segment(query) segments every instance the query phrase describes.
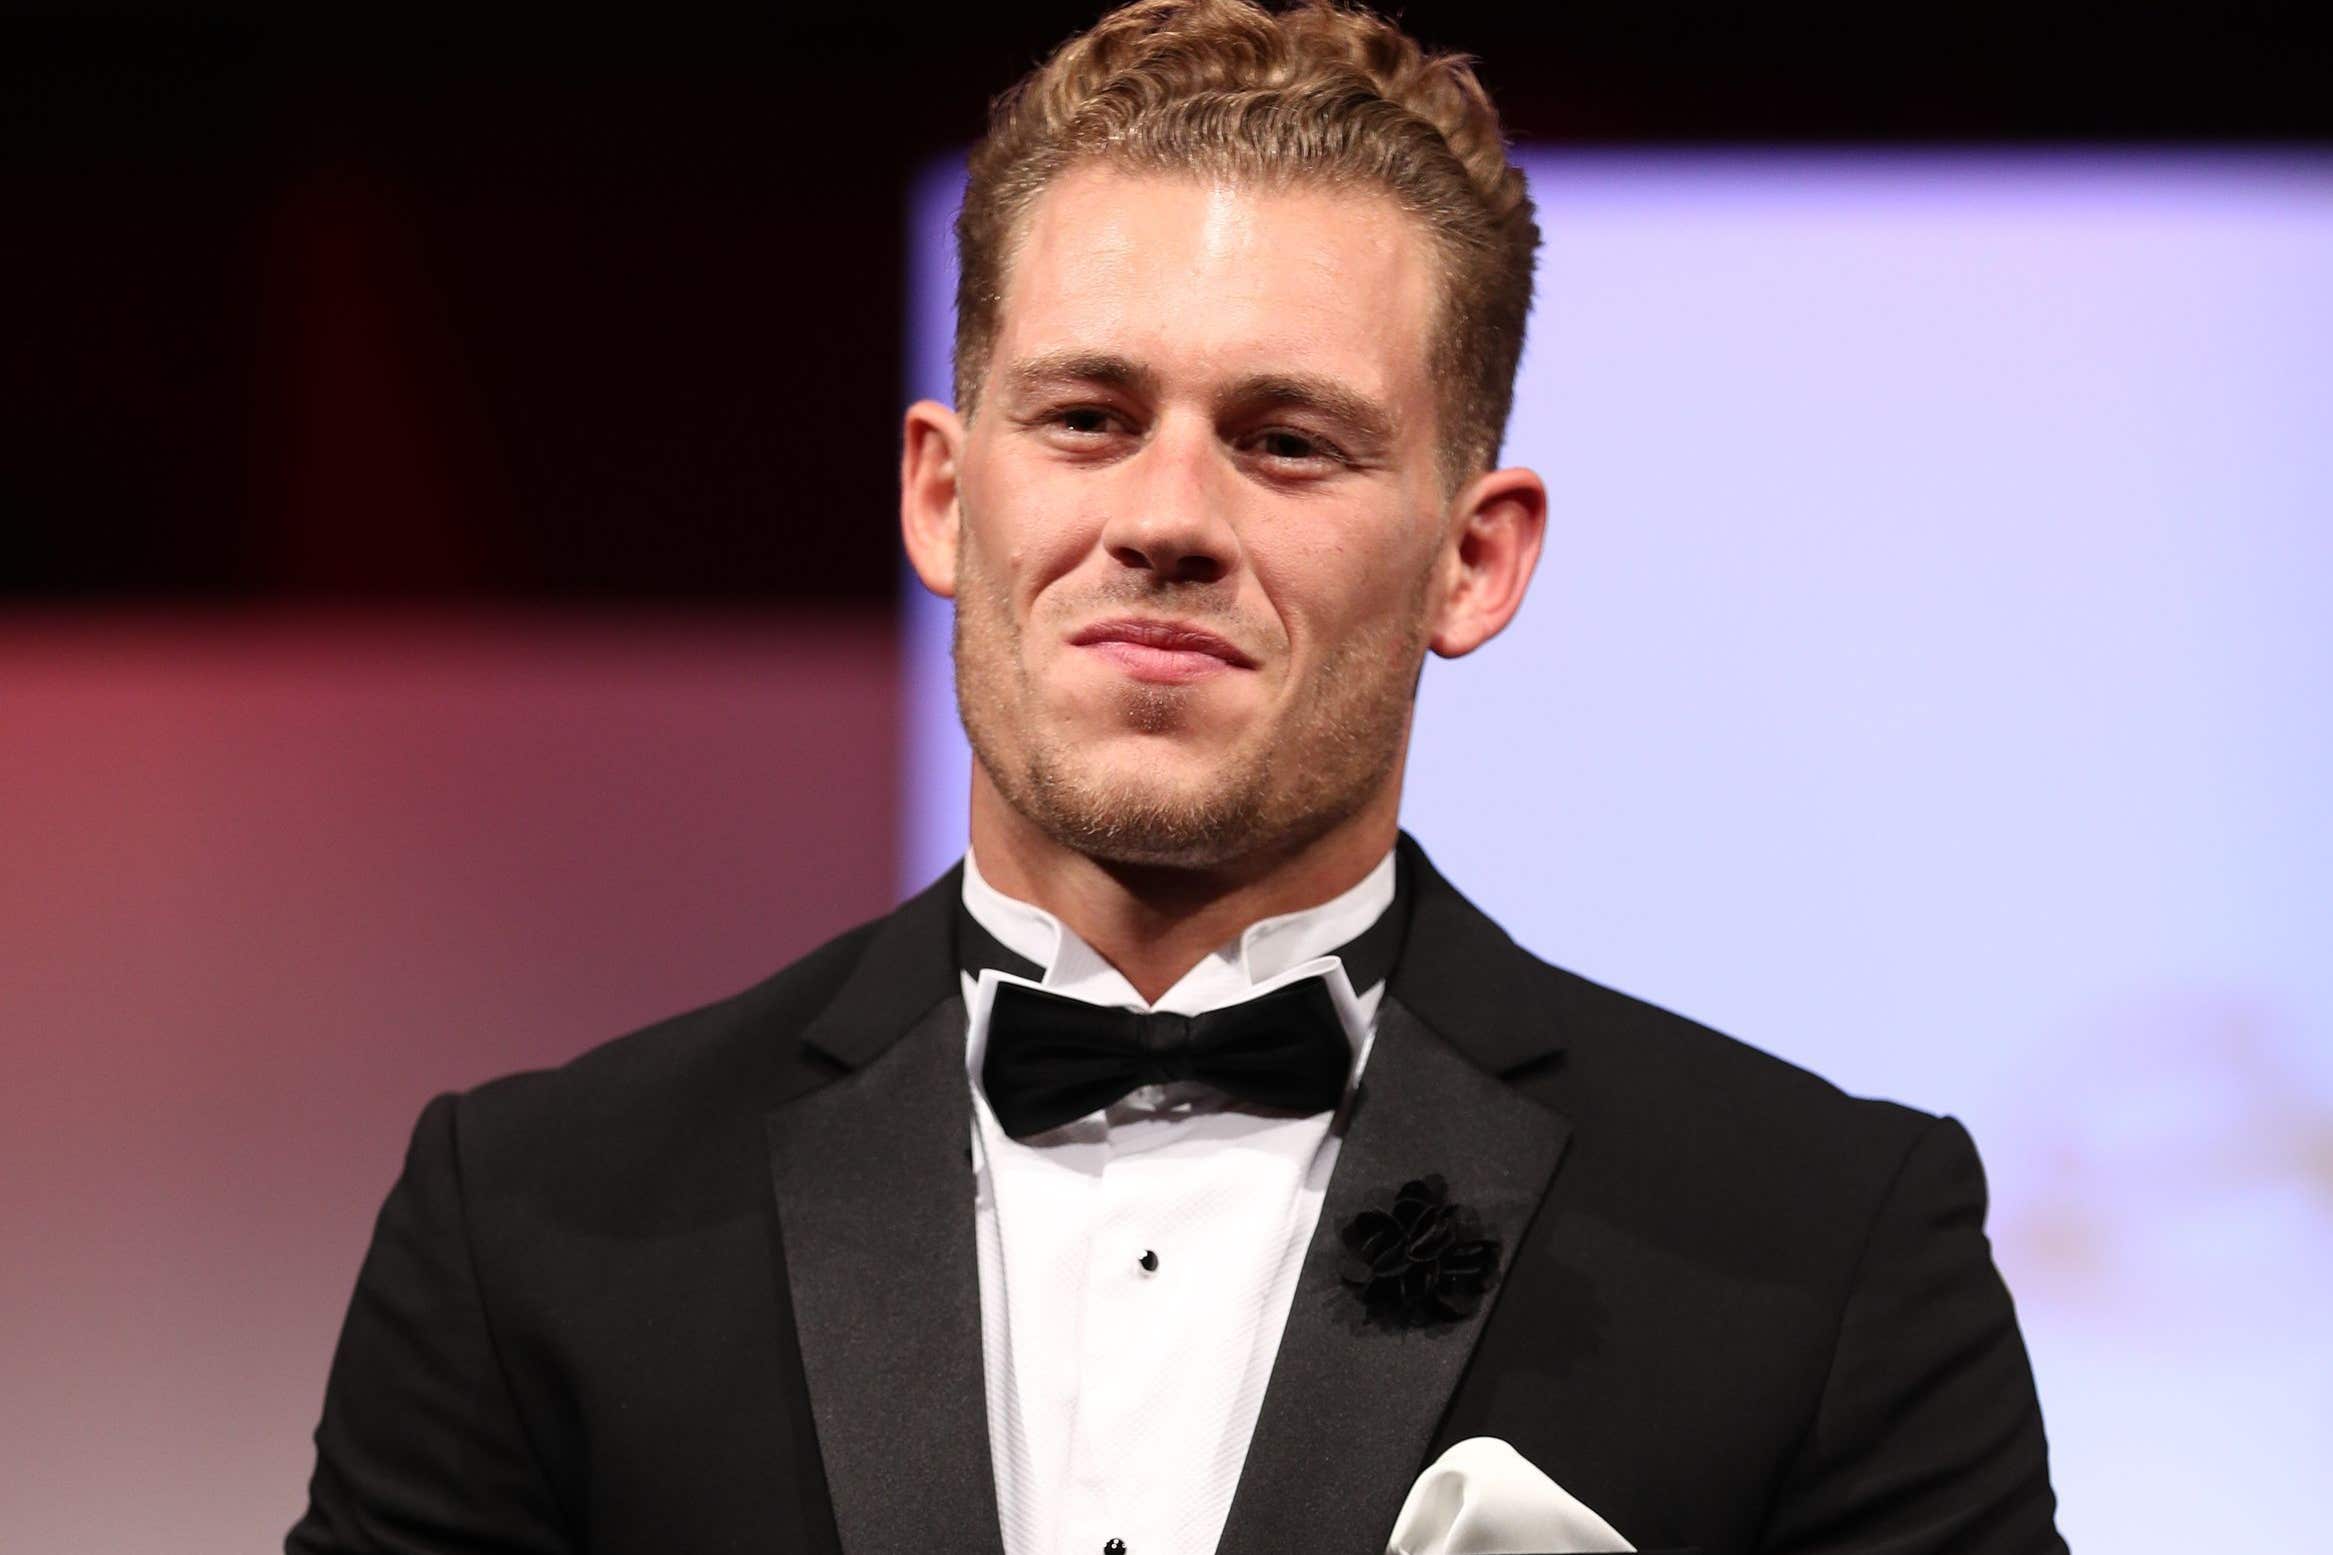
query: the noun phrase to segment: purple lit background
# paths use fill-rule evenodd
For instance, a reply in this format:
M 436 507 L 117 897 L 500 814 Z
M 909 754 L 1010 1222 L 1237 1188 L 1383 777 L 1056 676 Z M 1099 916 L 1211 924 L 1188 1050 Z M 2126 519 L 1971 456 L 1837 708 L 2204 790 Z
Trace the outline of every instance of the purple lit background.
M 1854 155 L 1528 153 L 1547 246 L 1508 455 L 1549 478 L 1555 522 L 1531 603 L 1504 640 L 1427 674 L 1405 819 L 1445 869 L 1527 945 L 1582 972 L 1710 1022 L 1867 1094 L 1897 1097 L 1966 1119 L 1984 1149 L 1994 1193 L 1991 1227 L 2037 1366 L 2069 1540 L 2110 1551 L 2316 1547 L 2333 1423 L 2333 820 L 2333 157 L 2247 154 Z M 966 761 L 948 682 L 946 607 L 909 588 L 901 887 L 920 885 L 961 851 Z M 908 388 L 946 400 L 954 167 L 937 168 L 915 192 Z

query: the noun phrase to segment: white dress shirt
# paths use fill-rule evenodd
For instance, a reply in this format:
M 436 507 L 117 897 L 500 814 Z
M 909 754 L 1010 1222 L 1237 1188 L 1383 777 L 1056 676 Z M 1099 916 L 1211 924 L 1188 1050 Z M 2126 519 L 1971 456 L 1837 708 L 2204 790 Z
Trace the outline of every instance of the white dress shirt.
M 1026 981 L 992 970 L 965 979 L 987 1413 L 1005 1555 L 1100 1555 L 1114 1538 L 1132 1555 L 1213 1555 L 1228 1515 L 1304 1258 L 1337 1156 L 1343 1111 L 1296 1118 L 1253 1111 L 1198 1083 L 1143 1087 L 1103 1111 L 1018 1141 L 1003 1132 L 979 1087 L 990 1003 L 1000 981 Z M 1374 924 L 1395 896 L 1391 852 L 1360 884 L 1322 906 L 1260 922 L 1205 958 L 1151 1006 L 1102 957 L 1050 913 L 997 892 L 966 856 L 962 900 L 974 919 L 1008 949 L 1044 968 L 1042 988 L 1098 1004 L 1197 1015 L 1324 970 L 1355 1056 L 1346 1099 L 1364 1063 L 1383 986 L 1353 991 L 1332 952 Z

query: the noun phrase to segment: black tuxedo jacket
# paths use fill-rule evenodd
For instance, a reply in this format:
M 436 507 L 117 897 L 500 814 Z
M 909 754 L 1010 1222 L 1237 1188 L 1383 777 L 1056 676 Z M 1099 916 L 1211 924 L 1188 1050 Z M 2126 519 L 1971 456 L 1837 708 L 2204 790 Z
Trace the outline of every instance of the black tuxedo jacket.
M 1844 1095 L 1807 1072 L 1531 958 L 1443 881 L 1404 838 L 1406 937 L 1221 1545 L 1222 1555 L 1380 1555 L 1413 1477 L 1454 1440 L 1501 1436 L 1644 1550 L 2033 1553 L 2059 1550 L 2039 1409 L 2014 1315 L 1982 1231 L 1986 1192 L 1972 1143 L 1956 1122 Z M 427 1107 L 360 1274 L 326 1395 L 310 1502 L 289 1551 L 927 1554 L 1001 1549 L 986 1428 L 953 873 L 888 917 L 843 936 L 745 994 L 601 1047 L 559 1070 L 507 1078 Z M 1493 1301 L 1471 1320 L 1438 1330 L 1372 1327 L 1336 1274 L 1337 1228 L 1379 1193 L 1430 1172 L 1480 1212 L 1509 1252 Z

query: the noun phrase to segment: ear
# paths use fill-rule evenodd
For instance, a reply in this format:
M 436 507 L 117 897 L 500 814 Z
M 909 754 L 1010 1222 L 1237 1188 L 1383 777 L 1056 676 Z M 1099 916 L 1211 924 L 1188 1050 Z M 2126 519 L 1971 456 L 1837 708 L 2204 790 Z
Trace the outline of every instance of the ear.
M 961 521 L 957 475 L 965 436 L 962 421 L 950 408 L 926 399 L 910 406 L 905 414 L 901 469 L 901 525 L 906 555 L 924 586 L 940 597 L 953 597 Z
M 1443 592 L 1430 641 L 1433 652 L 1451 659 L 1470 653 L 1504 629 L 1519 607 L 1541 551 L 1547 515 L 1547 492 L 1536 472 L 1520 467 L 1494 471 L 1477 478 L 1461 490 L 1450 506 L 1452 532 L 1446 544 Z

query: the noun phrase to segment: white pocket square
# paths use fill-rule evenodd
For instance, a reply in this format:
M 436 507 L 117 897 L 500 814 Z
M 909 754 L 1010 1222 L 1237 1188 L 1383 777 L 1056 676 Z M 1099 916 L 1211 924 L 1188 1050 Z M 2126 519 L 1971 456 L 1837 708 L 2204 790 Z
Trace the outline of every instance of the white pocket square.
M 1503 1439 L 1476 1436 L 1454 1444 L 1416 1480 L 1397 1519 L 1386 1555 L 1528 1555 L 1532 1552 L 1630 1552 L 1635 1547 L 1588 1507 L 1569 1494 Z

